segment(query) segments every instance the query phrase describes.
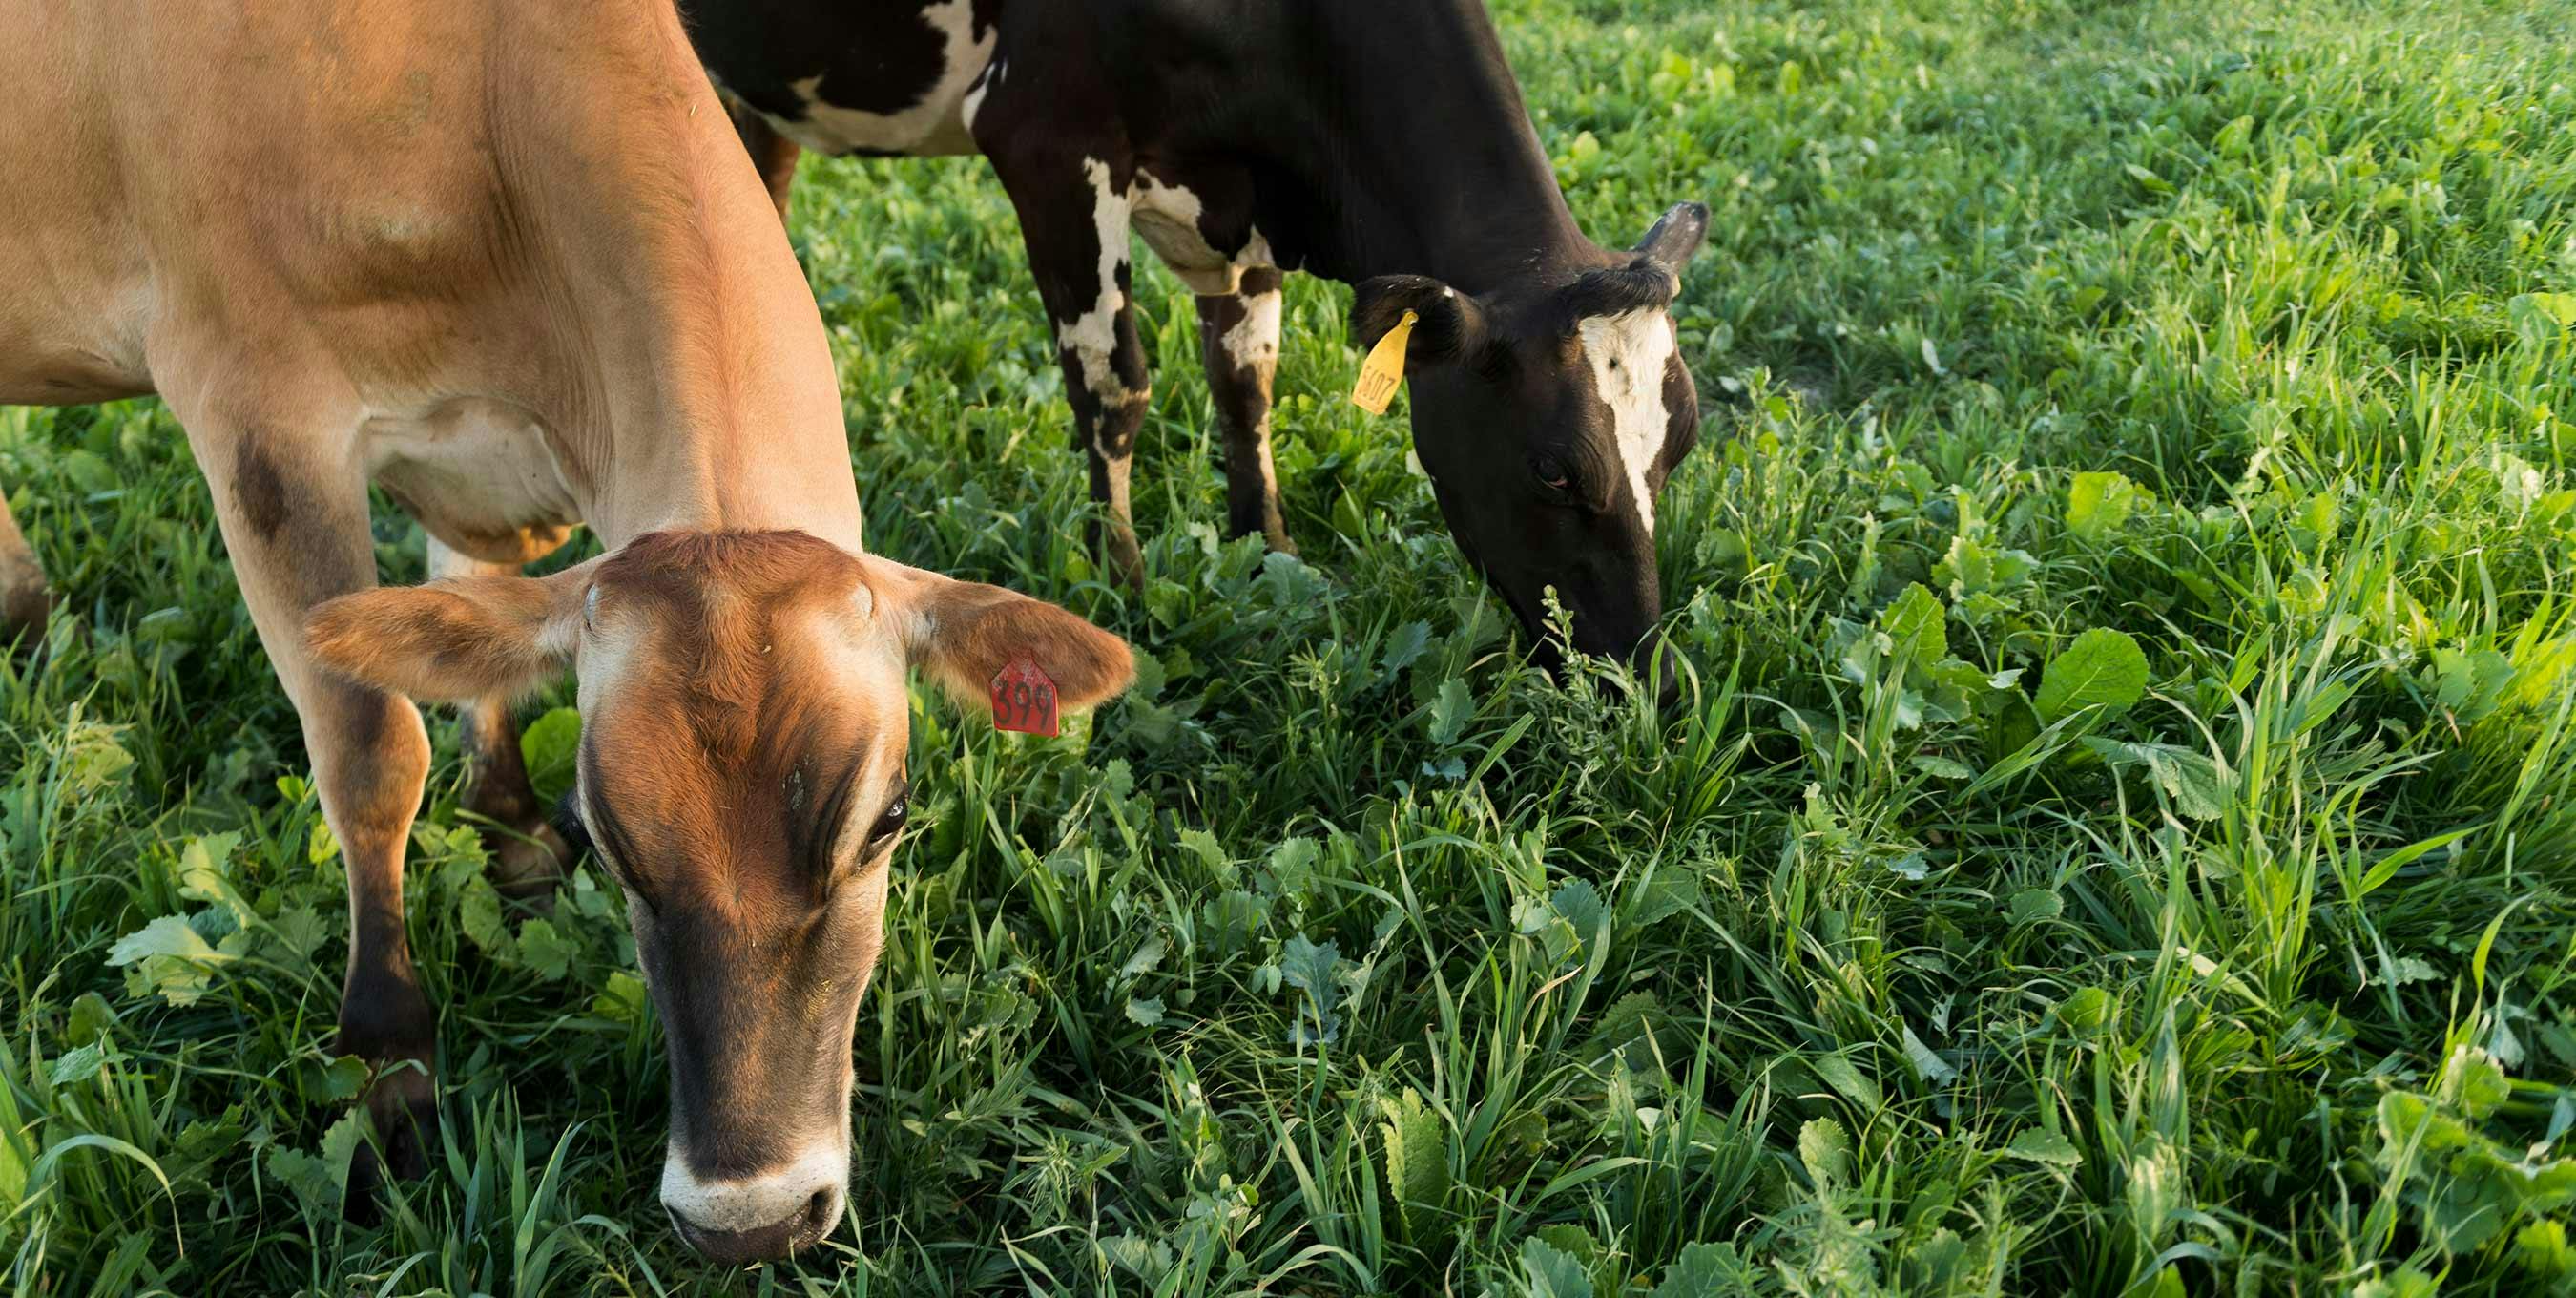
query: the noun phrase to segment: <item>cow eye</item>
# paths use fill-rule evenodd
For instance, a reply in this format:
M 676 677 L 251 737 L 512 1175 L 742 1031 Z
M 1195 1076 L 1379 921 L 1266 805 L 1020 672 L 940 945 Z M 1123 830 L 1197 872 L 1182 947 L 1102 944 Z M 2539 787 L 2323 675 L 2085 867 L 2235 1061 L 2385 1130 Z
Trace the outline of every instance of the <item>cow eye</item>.
M 1564 462 L 1554 455 L 1542 453 L 1531 457 L 1529 465 L 1531 473 L 1540 485 L 1551 491 L 1560 492 L 1568 490 L 1570 486 L 1570 470 Z
M 871 852 L 882 849 L 900 833 L 908 817 L 908 791 L 897 793 L 887 805 L 869 834 L 868 847 Z

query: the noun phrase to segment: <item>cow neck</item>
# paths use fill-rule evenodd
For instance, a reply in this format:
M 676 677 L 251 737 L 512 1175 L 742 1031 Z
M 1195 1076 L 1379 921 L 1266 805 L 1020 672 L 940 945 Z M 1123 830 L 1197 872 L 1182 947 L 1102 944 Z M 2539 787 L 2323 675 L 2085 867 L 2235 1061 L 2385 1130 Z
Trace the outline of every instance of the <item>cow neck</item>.
M 604 85 L 560 91 L 548 101 L 558 119 L 512 178 L 522 218 L 532 229 L 546 313 L 563 373 L 553 376 L 547 418 L 587 522 L 610 550 L 645 532 L 675 529 L 797 529 L 858 551 L 860 516 L 834 369 L 819 316 L 781 225 L 665 2 L 650 6 L 660 19 L 624 57 L 586 60 Z
M 1306 192 L 1326 195 L 1304 269 L 1350 283 L 1387 274 L 1424 274 L 1471 294 L 1586 262 L 1598 256 L 1573 221 L 1483 5 L 1475 0 L 1439 0 L 1417 5 L 1368 4 L 1364 21 L 1343 3 L 1321 7 L 1335 14 L 1316 36 L 1320 62 L 1351 70 L 1322 83 L 1341 88 L 1321 126 L 1330 134 L 1295 152 L 1313 162 Z

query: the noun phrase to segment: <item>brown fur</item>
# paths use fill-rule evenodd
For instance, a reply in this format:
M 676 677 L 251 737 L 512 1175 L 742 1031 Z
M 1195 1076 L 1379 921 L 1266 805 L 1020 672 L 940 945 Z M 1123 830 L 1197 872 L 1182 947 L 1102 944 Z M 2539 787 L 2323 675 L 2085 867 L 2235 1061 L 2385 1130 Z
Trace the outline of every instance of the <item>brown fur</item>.
M 782 1056 L 681 1091 L 672 1129 L 692 1160 L 756 1174 L 756 1140 L 695 1136 L 729 1121 L 846 1142 L 849 1030 L 881 933 L 887 842 L 853 865 L 833 810 L 803 795 L 829 783 L 853 823 L 882 815 L 902 777 L 906 661 L 953 651 L 980 661 L 1007 624 L 1039 651 L 1089 654 L 1062 666 L 1069 704 L 1126 675 L 1124 648 L 1059 611 L 983 595 L 960 636 L 897 634 L 913 615 L 880 591 L 872 619 L 856 597 L 865 572 L 953 600 L 968 587 L 861 557 L 861 514 L 827 336 L 776 215 L 692 53 L 671 0 L 272 0 L 256 5 L 0 0 L 0 82 L 13 88 L 0 129 L 0 401 L 66 402 L 158 393 L 187 431 L 264 648 L 299 712 L 321 802 L 347 861 L 353 926 L 341 1019 L 346 1047 L 384 1062 L 432 1063 L 436 1023 L 412 969 L 401 902 L 405 849 L 430 760 L 412 695 L 491 708 L 582 661 L 586 798 L 633 829 L 615 865 L 659 905 L 636 922 L 650 987 L 663 1001 L 677 1079 L 698 1075 L 696 1051 L 749 1043 Z M 465 557 L 498 564 L 531 558 L 586 522 L 610 557 L 548 577 L 473 576 L 375 590 L 370 481 Z M 429 1071 L 382 1073 L 365 1097 L 398 1171 L 418 1168 L 436 1093 Z M 0 596 L 15 617 L 43 596 L 42 578 L 10 528 L 0 543 Z M 770 1234 L 689 1238 L 720 1257 L 758 1256 Z

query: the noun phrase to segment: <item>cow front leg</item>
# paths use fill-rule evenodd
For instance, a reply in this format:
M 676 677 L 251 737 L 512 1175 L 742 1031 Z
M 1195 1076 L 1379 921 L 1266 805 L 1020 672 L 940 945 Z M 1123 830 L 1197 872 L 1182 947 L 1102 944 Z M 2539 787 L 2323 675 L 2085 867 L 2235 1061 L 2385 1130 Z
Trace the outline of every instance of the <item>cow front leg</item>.
M 531 787 L 520 744 L 520 733 L 507 698 L 488 696 L 460 708 L 460 747 L 468 772 L 462 808 L 487 822 L 482 831 L 497 889 L 508 900 L 540 915 L 552 914 L 555 890 L 572 855 Z M 433 537 L 428 542 L 428 574 L 431 579 L 488 575 L 517 575 L 520 565 L 476 560 L 446 546 Z
M 1054 326 L 1078 446 L 1087 457 L 1091 498 L 1101 513 L 1087 527 L 1087 540 L 1116 579 L 1132 589 L 1142 589 L 1144 568 L 1132 520 L 1130 481 L 1133 454 L 1150 402 L 1150 378 L 1132 313 L 1129 190 L 1133 170 L 1086 155 L 1076 160 L 1060 154 L 1034 159 L 1003 154 L 993 160 L 1017 210 L 1034 274 Z
M 298 713 L 324 817 L 339 845 L 349 888 L 350 946 L 334 1051 L 367 1059 L 376 1067 L 363 1097 L 385 1161 L 362 1149 L 350 1181 L 348 1210 L 364 1216 L 381 1171 L 412 1178 L 426 1169 L 425 1153 L 437 1128 L 434 1078 L 435 1018 L 414 969 L 405 926 L 403 878 L 405 846 L 429 770 L 430 747 L 419 713 L 408 699 L 346 681 L 321 669 L 307 649 L 303 628 L 307 610 L 326 600 L 376 584 L 365 480 L 338 426 L 314 436 L 286 435 L 272 419 L 225 420 L 220 414 L 183 409 L 182 419 L 211 489 L 227 550 L 266 653 Z
M 0 649 L 23 635 L 30 645 L 41 637 L 54 602 L 41 564 L 17 524 L 7 502 L 5 490 L 0 490 Z
M 1271 550 L 1295 555 L 1296 548 L 1284 525 L 1271 442 L 1273 388 L 1280 341 L 1283 273 L 1274 267 L 1254 267 L 1244 272 L 1234 293 L 1200 295 L 1197 300 L 1202 352 L 1226 454 L 1229 536 L 1262 535 Z

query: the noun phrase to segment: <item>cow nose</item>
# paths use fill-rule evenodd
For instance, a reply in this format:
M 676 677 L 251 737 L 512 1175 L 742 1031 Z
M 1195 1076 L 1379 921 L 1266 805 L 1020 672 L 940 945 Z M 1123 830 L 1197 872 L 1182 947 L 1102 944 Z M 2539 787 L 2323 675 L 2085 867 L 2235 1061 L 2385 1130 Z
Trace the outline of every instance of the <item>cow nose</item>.
M 748 1178 L 704 1179 L 691 1172 L 677 1149 L 668 1151 L 660 1196 L 677 1232 L 692 1249 L 715 1263 L 740 1264 L 783 1258 L 820 1240 L 840 1217 L 846 1193 L 847 1154 L 819 1150 L 778 1171 Z

